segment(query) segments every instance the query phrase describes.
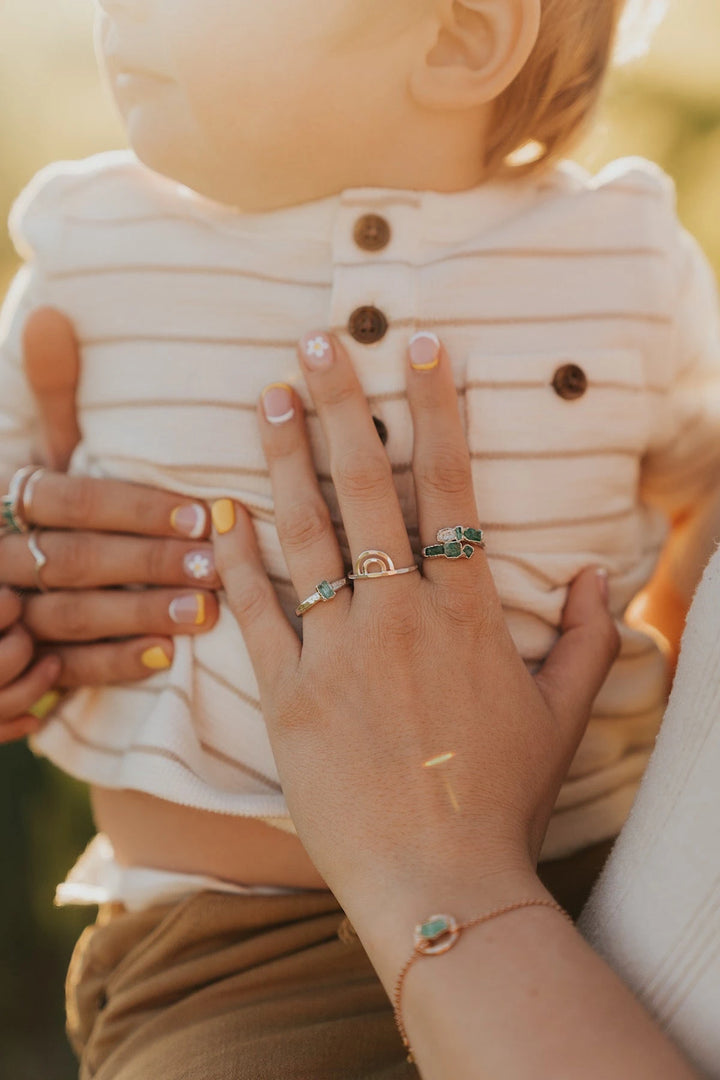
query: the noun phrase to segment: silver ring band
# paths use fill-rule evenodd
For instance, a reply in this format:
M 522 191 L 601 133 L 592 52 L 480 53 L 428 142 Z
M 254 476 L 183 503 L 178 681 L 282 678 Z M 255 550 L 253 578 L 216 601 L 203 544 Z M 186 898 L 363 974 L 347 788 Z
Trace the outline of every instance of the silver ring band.
M 28 535 L 27 540 L 27 544 L 34 561 L 34 575 L 38 590 L 44 593 L 49 591 L 42 578 L 42 571 L 47 565 L 48 561 L 47 557 L 40 547 L 39 544 L 40 531 L 34 529 Z
M 296 616 L 301 617 L 318 604 L 327 602 L 335 598 L 337 592 L 348 584 L 348 578 L 343 578 L 333 582 L 325 580 L 319 583 L 314 592 L 299 604 L 295 611 Z
M 27 533 L 30 529 L 23 512 L 22 498 L 26 484 L 38 466 L 28 465 L 17 470 L 10 481 L 8 493 L 2 496 L 0 503 L 0 535 L 5 535 L 9 533 Z
M 22 493 L 21 503 L 24 520 L 28 523 L 32 523 L 32 503 L 38 481 L 49 471 L 45 467 L 39 466 L 30 474 L 24 486 Z
M 396 576 L 411 573 L 419 570 L 418 564 L 414 564 L 408 567 L 396 568 L 390 556 L 385 552 L 375 549 L 370 549 L 361 553 L 355 561 L 353 572 L 348 575 L 350 581 L 365 580 Z M 379 567 L 375 571 L 371 567 Z

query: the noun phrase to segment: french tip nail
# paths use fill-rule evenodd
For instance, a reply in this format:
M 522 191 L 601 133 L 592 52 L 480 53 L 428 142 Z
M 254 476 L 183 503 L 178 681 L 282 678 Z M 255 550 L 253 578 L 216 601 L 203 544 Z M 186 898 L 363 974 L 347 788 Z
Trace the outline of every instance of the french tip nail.
M 429 331 L 420 331 L 412 336 L 408 344 L 408 349 L 411 367 L 416 371 L 430 371 L 439 365 L 441 353 L 441 344 L 438 336 Z
M 236 521 L 235 507 L 233 501 L 229 499 L 221 499 L 212 504 L 211 513 L 213 524 L 218 534 L 223 535 L 229 532 L 234 528 Z
M 145 650 L 141 656 L 141 661 L 144 667 L 153 671 L 167 670 L 171 665 L 170 659 L 161 646 L 154 646 Z
M 185 504 L 174 509 L 171 513 L 170 520 L 172 528 L 178 533 L 191 539 L 199 539 L 204 535 L 207 522 L 207 515 L 205 507 L 200 504 Z
M 274 383 L 269 385 L 263 390 L 262 397 L 263 411 L 268 422 L 276 426 L 280 426 L 294 417 L 295 412 L 292 388 L 286 383 Z
M 206 616 L 206 605 L 204 593 L 188 594 L 176 598 L 169 604 L 169 614 L 175 624 L 188 626 L 192 625 L 199 626 L 204 624 Z

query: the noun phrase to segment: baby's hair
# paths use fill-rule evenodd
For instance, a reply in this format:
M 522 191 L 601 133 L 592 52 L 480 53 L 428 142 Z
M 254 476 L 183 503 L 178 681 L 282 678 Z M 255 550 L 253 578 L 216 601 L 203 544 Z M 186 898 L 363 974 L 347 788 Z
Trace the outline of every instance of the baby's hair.
M 541 24 L 537 43 L 524 69 L 495 104 L 486 147 L 485 176 L 538 171 L 564 155 L 578 139 L 593 114 L 615 51 L 619 28 L 624 16 L 632 15 L 635 23 L 641 5 L 647 21 L 658 21 L 653 12 L 665 7 L 663 0 L 543 0 Z M 531 159 L 523 162 L 521 151 L 530 145 L 534 148 Z M 507 160 L 517 154 L 520 164 Z

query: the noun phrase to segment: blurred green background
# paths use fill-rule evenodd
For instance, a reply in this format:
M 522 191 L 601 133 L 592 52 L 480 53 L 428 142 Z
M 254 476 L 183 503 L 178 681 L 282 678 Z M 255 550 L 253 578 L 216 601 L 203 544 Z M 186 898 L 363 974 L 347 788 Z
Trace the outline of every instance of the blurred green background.
M 62 983 L 72 944 L 93 911 L 53 909 L 53 889 L 89 838 L 91 825 L 84 791 L 32 756 L 23 745 L 0 751 L 0 849 L 3 853 L 0 892 L 0 1077 L 4 1080 L 72 1080 L 77 1071 L 63 1034 Z M 677 180 L 681 217 L 698 237 L 720 272 L 720 65 L 717 58 L 720 41 L 720 4 L 715 0 L 676 0 L 648 58 L 613 74 L 599 122 L 577 156 L 593 170 L 619 154 L 643 154 L 660 162 Z M 124 144 L 123 132 L 96 74 L 92 48 L 90 0 L 0 0 L 0 217 L 5 221 L 11 202 L 37 169 L 54 159 L 78 157 Z M 0 233 L 0 291 L 4 289 L 17 263 L 4 229 Z

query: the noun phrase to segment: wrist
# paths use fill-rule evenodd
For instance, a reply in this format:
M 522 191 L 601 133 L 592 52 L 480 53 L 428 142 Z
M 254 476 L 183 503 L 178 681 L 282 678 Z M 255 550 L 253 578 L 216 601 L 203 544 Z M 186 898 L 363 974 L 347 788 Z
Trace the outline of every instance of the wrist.
M 552 899 L 531 864 L 519 861 L 483 867 L 466 866 L 461 872 L 450 875 L 432 867 L 410 880 L 389 877 L 375 880 L 373 888 L 347 898 L 343 906 L 388 992 L 392 991 L 398 974 L 413 950 L 415 927 L 436 914 L 450 915 L 460 923 L 521 900 L 545 900 Z

